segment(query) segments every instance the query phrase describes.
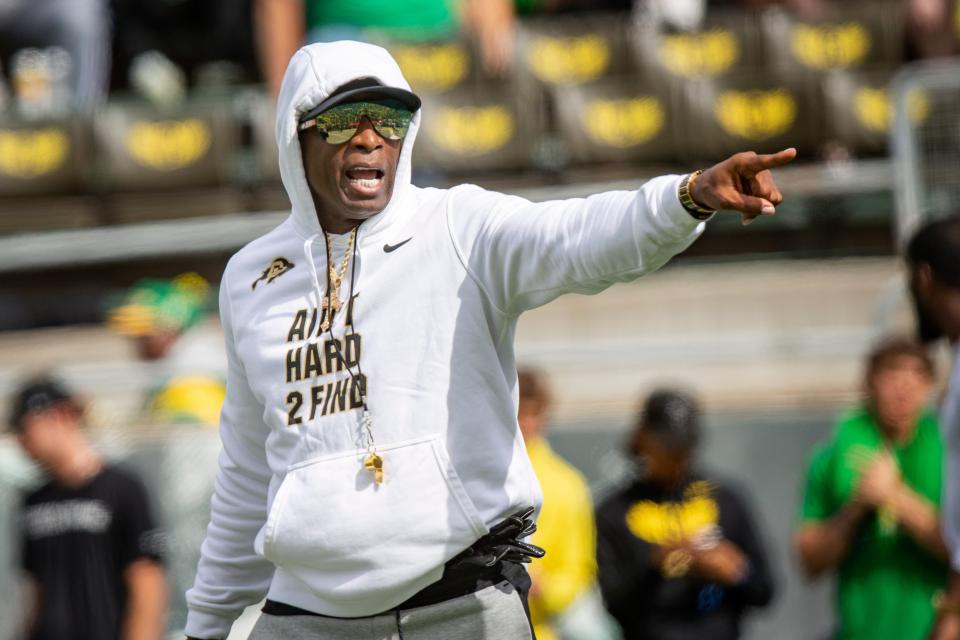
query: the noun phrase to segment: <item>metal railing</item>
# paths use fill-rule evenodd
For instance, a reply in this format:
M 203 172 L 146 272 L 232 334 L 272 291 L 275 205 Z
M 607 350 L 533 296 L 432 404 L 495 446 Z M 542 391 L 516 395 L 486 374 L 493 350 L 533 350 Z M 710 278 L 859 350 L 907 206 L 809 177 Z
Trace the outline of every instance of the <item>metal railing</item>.
M 946 61 L 928 62 L 906 66 L 896 77 L 891 88 L 895 114 L 891 137 L 897 210 L 897 238 L 901 245 L 924 220 L 960 212 L 960 58 Z

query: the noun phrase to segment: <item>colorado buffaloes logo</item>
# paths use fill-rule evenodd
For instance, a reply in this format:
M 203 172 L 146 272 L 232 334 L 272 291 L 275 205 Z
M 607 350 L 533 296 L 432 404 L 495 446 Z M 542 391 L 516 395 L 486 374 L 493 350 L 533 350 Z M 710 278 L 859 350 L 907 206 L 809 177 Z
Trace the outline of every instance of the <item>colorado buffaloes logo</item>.
M 133 123 L 128 130 L 125 139 L 126 148 L 136 162 L 149 168 L 164 171 L 179 169 L 193 164 L 207 152 L 211 144 L 212 136 L 208 125 L 200 119 L 193 118 L 179 121 L 143 121 Z
M 0 130 L 0 172 L 16 178 L 33 178 L 51 173 L 59 168 L 66 160 L 69 149 L 69 138 L 63 130 L 53 128 L 32 130 Z
M 502 147 L 512 138 L 515 128 L 513 115 L 506 107 L 498 105 L 471 107 L 441 107 L 432 118 L 431 137 L 437 146 L 462 156 L 477 156 L 494 151 Z
M 893 120 L 895 110 L 890 100 L 887 90 L 880 88 L 863 87 L 858 89 L 854 97 L 853 104 L 854 113 L 861 125 L 872 131 L 880 133 L 887 133 Z M 927 97 L 924 93 L 917 91 L 911 91 L 906 98 L 907 115 L 912 123 L 917 124 L 925 120 L 929 112 L 930 105 Z
M 562 38 L 558 37 L 539 37 L 532 44 L 527 55 L 528 64 L 536 77 L 542 81 L 554 84 L 571 84 L 580 83 L 596 78 L 605 72 L 610 64 L 611 56 L 610 46 L 605 39 L 598 35 L 592 34 L 579 37 Z
M 730 30 L 714 29 L 702 33 L 664 35 L 658 51 L 660 62 L 673 74 L 685 77 L 706 76 L 718 76 L 729 70 L 740 59 L 740 43 Z
M 727 133 L 742 138 L 757 141 L 764 140 L 785 133 L 795 121 L 797 108 L 793 96 L 786 90 L 778 89 L 770 91 L 753 90 L 749 91 L 726 91 L 721 93 L 714 103 L 714 111 L 716 120 Z
M 393 52 L 404 75 L 414 87 L 425 90 L 439 92 L 445 91 L 460 84 L 468 72 L 469 58 L 463 47 L 453 42 L 431 46 L 407 46 L 397 47 Z
M 266 269 L 262 272 L 261 276 L 252 283 L 252 290 L 255 290 L 258 284 L 264 281 L 268 284 L 294 267 L 296 265 L 282 256 L 274 259 Z
M 829 69 L 846 68 L 860 64 L 867 55 L 871 47 L 871 39 L 868 30 L 861 24 L 852 22 L 835 25 L 820 25 L 798 24 L 792 30 L 790 40 L 791 49 L 795 58 L 805 65 L 817 69 Z
M 615 147 L 624 148 L 641 144 L 650 140 L 662 130 L 665 120 L 665 109 L 656 97 L 639 97 L 625 100 L 598 100 L 590 102 L 586 105 L 581 115 L 583 125 L 590 137 L 604 144 Z

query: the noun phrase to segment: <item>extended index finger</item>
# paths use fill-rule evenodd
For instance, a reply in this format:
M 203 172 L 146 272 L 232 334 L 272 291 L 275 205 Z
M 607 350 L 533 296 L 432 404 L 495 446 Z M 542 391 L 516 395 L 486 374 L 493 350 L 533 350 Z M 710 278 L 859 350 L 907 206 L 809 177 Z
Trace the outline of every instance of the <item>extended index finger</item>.
M 782 166 L 790 162 L 795 159 L 797 152 L 795 148 L 788 148 L 773 154 L 759 154 L 747 160 L 745 164 L 746 168 L 754 175 L 762 171 Z

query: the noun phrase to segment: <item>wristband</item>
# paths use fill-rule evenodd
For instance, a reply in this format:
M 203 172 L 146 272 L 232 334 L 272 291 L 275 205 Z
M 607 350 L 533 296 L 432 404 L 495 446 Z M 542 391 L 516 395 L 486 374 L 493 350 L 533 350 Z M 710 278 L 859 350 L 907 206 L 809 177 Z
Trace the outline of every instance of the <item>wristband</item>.
M 683 177 L 678 188 L 678 197 L 685 210 L 694 218 L 701 221 L 705 221 L 715 214 L 716 210 L 703 207 L 695 202 L 690 192 L 692 186 L 698 177 L 703 173 L 702 170 L 698 170 Z

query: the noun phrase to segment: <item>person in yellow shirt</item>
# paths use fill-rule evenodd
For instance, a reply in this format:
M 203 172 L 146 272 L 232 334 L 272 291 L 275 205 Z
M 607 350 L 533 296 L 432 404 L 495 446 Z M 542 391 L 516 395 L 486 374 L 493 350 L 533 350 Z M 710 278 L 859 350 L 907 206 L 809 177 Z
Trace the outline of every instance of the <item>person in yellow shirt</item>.
M 537 640 L 557 640 L 565 635 L 558 630 L 563 626 L 563 617 L 581 600 L 589 598 L 594 591 L 596 576 L 595 543 L 596 537 L 590 491 L 582 474 L 553 450 L 544 436 L 549 416 L 550 394 L 545 377 L 532 369 L 520 368 L 519 373 L 519 401 L 518 420 L 532 464 L 542 487 L 544 501 L 531 542 L 547 551 L 545 557 L 534 560 L 529 568 L 532 584 L 528 602 Z

